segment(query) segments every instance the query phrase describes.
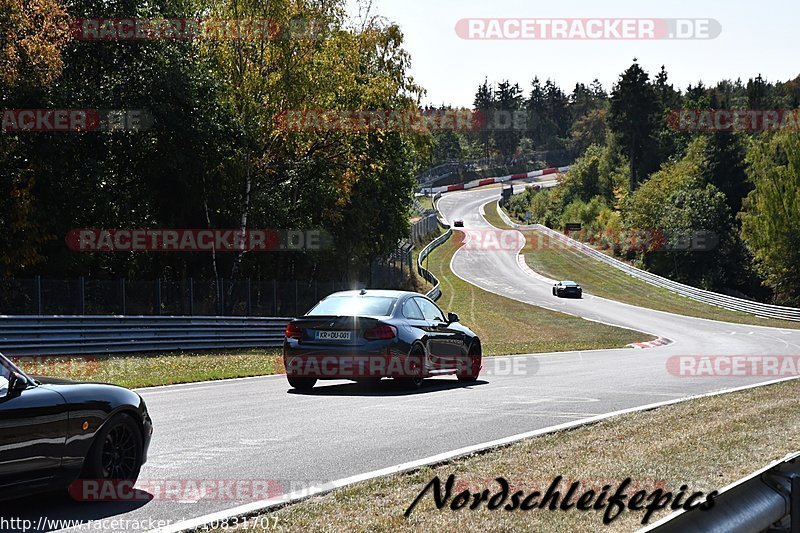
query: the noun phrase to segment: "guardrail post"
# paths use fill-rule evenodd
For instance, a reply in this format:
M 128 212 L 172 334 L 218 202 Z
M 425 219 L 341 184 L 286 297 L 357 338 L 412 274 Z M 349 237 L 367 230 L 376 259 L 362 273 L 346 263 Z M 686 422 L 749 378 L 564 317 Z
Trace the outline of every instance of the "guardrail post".
M 125 289 L 126 279 L 121 277 L 120 281 L 120 285 L 121 307 L 121 314 L 126 316 L 126 287 Z
M 79 315 L 85 315 L 85 279 L 82 275 L 79 279 Z
M 217 281 L 218 310 L 218 316 L 225 316 L 225 309 L 224 286 L 224 280 L 220 277 Z
M 43 315 L 42 302 L 42 291 L 41 276 L 37 275 L 35 278 L 35 291 L 37 306 L 37 315 Z
M 188 280 L 189 302 L 189 315 L 192 316 L 194 315 L 193 306 L 194 295 L 193 294 L 193 278 L 190 277 Z
M 252 316 L 251 290 L 252 285 L 251 282 L 251 278 L 247 277 L 247 316 Z
M 161 315 L 161 279 L 156 277 L 155 284 L 155 315 Z

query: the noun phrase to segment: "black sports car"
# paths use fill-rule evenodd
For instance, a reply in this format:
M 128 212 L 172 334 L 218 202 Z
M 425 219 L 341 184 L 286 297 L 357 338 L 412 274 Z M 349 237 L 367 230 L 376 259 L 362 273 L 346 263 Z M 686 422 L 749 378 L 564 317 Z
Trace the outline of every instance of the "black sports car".
M 582 287 L 573 281 L 561 281 L 554 285 L 552 291 L 554 296 L 563 297 L 571 297 L 582 298 Z
M 322 300 L 304 316 L 287 324 L 283 353 L 289 384 L 298 390 L 307 390 L 313 387 L 318 379 L 349 379 L 357 381 L 377 381 L 384 377 L 402 379 L 408 387 L 417 388 L 427 376 L 454 374 L 462 381 L 472 382 L 478 378 L 482 362 L 480 339 L 468 328 L 459 323 L 459 317 L 452 313 L 445 315 L 433 301 L 418 293 L 381 290 L 362 290 L 335 293 Z
M 464 221 L 460 219 L 454 221 L 454 227 L 464 227 Z
M 142 398 L 134 392 L 120 387 L 29 376 L 0 354 L 0 500 L 15 498 L 68 486 L 77 479 L 93 480 L 135 481 L 146 458 L 152 432 L 152 423 Z

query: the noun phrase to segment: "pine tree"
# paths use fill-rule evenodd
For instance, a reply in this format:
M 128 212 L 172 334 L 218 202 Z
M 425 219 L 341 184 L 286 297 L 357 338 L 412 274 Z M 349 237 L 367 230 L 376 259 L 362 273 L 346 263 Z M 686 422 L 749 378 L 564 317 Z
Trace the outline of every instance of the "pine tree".
M 654 135 L 657 129 L 657 119 L 659 115 L 659 106 L 658 97 L 648 75 L 634 60 L 634 64 L 624 72 L 615 86 L 611 98 L 611 106 L 609 118 L 612 129 L 617 135 L 629 159 L 630 165 L 630 190 L 634 192 L 639 182 L 639 177 L 656 166 Z

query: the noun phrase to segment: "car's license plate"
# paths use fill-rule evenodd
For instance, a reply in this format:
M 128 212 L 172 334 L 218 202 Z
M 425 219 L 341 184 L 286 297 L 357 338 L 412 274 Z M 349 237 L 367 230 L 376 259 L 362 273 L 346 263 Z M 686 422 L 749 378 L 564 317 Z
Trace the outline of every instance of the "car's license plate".
M 316 340 L 329 340 L 346 341 L 351 340 L 351 331 L 317 331 Z

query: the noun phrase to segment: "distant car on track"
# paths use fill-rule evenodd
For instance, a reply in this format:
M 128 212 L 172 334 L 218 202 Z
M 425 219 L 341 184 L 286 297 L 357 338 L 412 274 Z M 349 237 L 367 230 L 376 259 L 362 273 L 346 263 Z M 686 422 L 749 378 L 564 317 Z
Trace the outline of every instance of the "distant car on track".
M 454 221 L 454 227 L 464 227 L 464 221 L 460 219 Z
M 560 281 L 554 285 L 552 291 L 554 296 L 561 297 L 571 297 L 582 298 L 582 287 L 574 281 Z
M 401 379 L 408 388 L 419 388 L 426 377 L 455 374 L 461 382 L 474 382 L 478 377 L 482 363 L 481 341 L 470 329 L 460 323 L 457 314 L 445 314 L 432 300 L 418 293 L 383 290 L 361 290 L 335 293 L 322 300 L 304 316 L 287 324 L 283 354 L 289 384 L 297 390 L 309 390 L 321 379 L 347 379 L 357 381 L 376 382 L 385 377 Z
M 106 480 L 135 482 L 146 459 L 152 432 L 152 423 L 143 399 L 135 392 L 116 386 L 84 383 L 27 375 L 0 353 L 0 462 L 0 501 L 68 487 L 76 478 L 97 481 Z

